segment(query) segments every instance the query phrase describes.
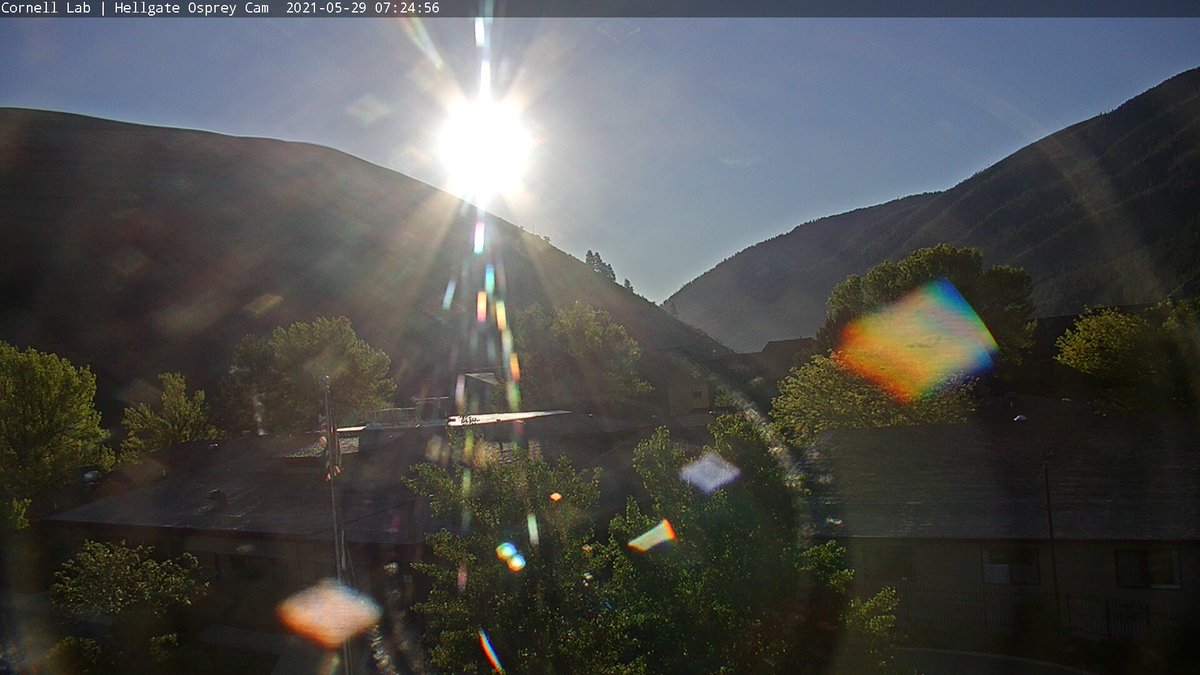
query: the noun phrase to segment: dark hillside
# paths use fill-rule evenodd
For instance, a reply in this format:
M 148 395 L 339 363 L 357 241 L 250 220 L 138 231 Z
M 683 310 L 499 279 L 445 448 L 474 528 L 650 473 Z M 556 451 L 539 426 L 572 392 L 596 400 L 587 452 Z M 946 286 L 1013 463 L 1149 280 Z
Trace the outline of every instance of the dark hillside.
M 1172 294 L 1193 295 L 1200 291 L 1200 68 L 1183 73 L 1106 113 L 1048 136 L 944 192 L 910 198 L 809 223 L 736 255 L 671 296 L 680 316 L 737 349 L 757 349 L 768 340 L 812 334 L 824 319 L 824 303 L 833 285 L 850 274 L 859 273 L 884 260 L 898 260 L 917 248 L 942 243 L 981 248 L 987 264 L 1014 264 L 1025 268 L 1034 279 L 1034 299 L 1039 315 L 1076 314 L 1085 305 L 1124 305 L 1151 302 Z M 726 307 L 732 297 L 745 298 L 744 314 L 789 317 L 752 326 L 713 309 Z M 825 241 L 827 257 L 796 255 L 812 241 Z M 767 264 L 778 271 L 737 288 L 732 280 L 750 279 Z M 844 220 L 858 214 L 857 226 Z
M 454 370 L 488 365 L 486 341 L 469 339 L 474 331 L 475 292 L 483 287 L 483 259 L 494 262 L 498 277 L 506 281 L 509 317 L 535 302 L 556 306 L 580 300 L 606 309 L 646 347 L 681 347 L 703 354 L 721 348 L 708 338 L 617 285 L 603 280 L 579 261 L 509 223 L 493 220 L 483 258 L 473 252 L 474 207 L 423 183 L 335 151 L 310 145 L 133 125 L 51 112 L 0 108 L 0 269 L 0 339 L 60 354 L 96 371 L 109 415 L 164 371 L 181 370 L 196 386 L 211 387 L 229 363 L 231 348 L 242 336 L 322 315 L 348 315 L 360 336 L 392 357 L 401 397 L 452 387 Z M 441 306 L 449 280 L 459 280 L 454 302 L 448 311 Z

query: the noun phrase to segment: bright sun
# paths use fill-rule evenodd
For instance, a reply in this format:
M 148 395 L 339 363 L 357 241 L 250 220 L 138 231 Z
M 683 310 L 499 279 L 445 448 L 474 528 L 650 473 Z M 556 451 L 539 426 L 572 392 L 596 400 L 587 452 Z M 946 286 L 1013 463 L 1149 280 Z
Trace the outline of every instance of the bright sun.
M 483 206 L 493 197 L 510 193 L 518 187 L 528 161 L 531 144 L 530 136 L 520 121 L 517 110 L 511 105 L 482 98 L 472 101 L 462 101 L 451 107 L 447 121 L 442 130 L 439 142 L 440 155 L 448 170 L 449 189 Z

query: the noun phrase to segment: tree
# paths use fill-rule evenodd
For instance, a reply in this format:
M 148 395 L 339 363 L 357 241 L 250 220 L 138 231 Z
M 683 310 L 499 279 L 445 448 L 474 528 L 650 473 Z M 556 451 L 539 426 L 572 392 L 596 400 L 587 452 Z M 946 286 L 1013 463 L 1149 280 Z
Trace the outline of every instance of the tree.
M 853 574 L 842 562 L 842 551 L 832 542 L 812 547 L 801 538 L 805 523 L 794 476 L 780 468 L 761 429 L 741 418 L 725 417 L 711 427 L 715 441 L 700 452 L 675 444 L 664 429 L 637 447 L 634 462 L 650 500 L 642 506 L 632 500 L 609 524 L 607 540 L 597 537 L 594 509 L 599 492 L 596 477 L 577 474 L 564 459 L 554 466 L 519 454 L 509 458 L 471 441 L 453 444 L 460 462 L 448 468 L 422 465 L 408 485 L 418 494 L 429 498 L 434 517 L 449 526 L 428 538 L 437 559 L 415 566 L 433 580 L 433 590 L 419 609 L 428 617 L 434 664 L 449 672 L 489 671 L 480 646 L 480 629 L 486 632 L 501 664 L 515 672 L 598 673 L 680 673 L 825 672 L 840 642 L 862 646 L 863 667 L 845 672 L 878 672 L 889 667 L 896 602 L 886 592 L 867 600 L 848 602 L 847 585 Z M 705 495 L 679 480 L 680 470 L 701 454 L 716 453 L 741 471 L 735 480 Z M 675 540 L 639 554 L 627 543 L 666 518 L 674 528 Z M 514 570 L 508 563 L 514 553 L 524 557 Z
M 51 588 L 53 603 L 60 611 L 79 618 L 113 616 L 136 604 L 145 603 L 154 614 L 161 615 L 175 605 L 188 605 L 207 589 L 207 585 L 197 580 L 198 560 L 190 554 L 161 562 L 151 558 L 154 549 L 142 546 L 132 547 L 88 540 L 80 552 L 65 562 L 55 575 L 58 580 Z
M 222 382 L 222 420 L 227 424 L 254 424 L 258 430 L 301 431 L 313 428 L 324 411 L 325 376 L 329 376 L 333 419 L 339 423 L 360 418 L 365 411 L 387 407 L 396 389 L 389 373 L 392 362 L 387 355 L 358 338 L 346 316 L 333 319 L 321 317 L 311 322 L 297 322 L 285 328 L 277 328 L 267 341 L 250 335 L 237 345 L 229 374 Z M 249 427 L 242 426 L 228 431 L 236 433 Z
M 874 666 L 846 672 L 876 672 L 890 667 L 895 605 L 884 593 L 869 600 L 848 604 L 847 586 L 854 573 L 842 563 L 843 551 L 832 542 L 814 546 L 804 540 L 805 523 L 797 483 L 800 478 L 781 467 L 762 428 L 739 416 L 725 416 L 710 428 L 714 441 L 697 453 L 673 442 L 664 429 L 638 447 L 633 462 L 651 499 L 647 511 L 632 501 L 610 525 L 613 546 L 626 553 L 614 559 L 612 578 L 617 606 L 637 609 L 632 637 L 647 655 L 647 672 L 680 673 L 827 672 L 840 640 L 870 646 Z M 680 471 L 700 455 L 715 454 L 741 471 L 737 478 L 708 495 L 679 481 Z M 625 544 L 664 518 L 672 525 L 676 537 L 668 546 L 633 555 Z
M 1010 266 L 983 267 L 981 251 L 974 248 L 958 248 L 943 244 L 934 247 L 918 249 L 898 263 L 884 262 L 870 269 L 863 276 L 853 275 L 834 287 L 827 304 L 827 319 L 816 336 L 823 349 L 835 349 L 844 327 L 854 319 L 898 299 L 924 283 L 944 277 L 953 284 L 980 317 L 999 346 L 1001 362 L 1013 365 L 1019 364 L 1023 353 L 1032 343 L 1032 281 L 1023 270 Z
M 1055 360 L 1083 375 L 1100 408 L 1110 412 L 1127 412 L 1165 407 L 1190 407 L 1194 402 L 1192 391 L 1197 345 L 1195 341 L 1196 312 L 1194 303 L 1178 303 L 1161 303 L 1140 316 L 1114 309 L 1089 310 L 1082 315 L 1057 339 Z
M 187 441 L 217 439 L 218 435 L 217 429 L 211 424 L 204 391 L 196 391 L 189 399 L 184 376 L 177 373 L 164 373 L 159 376 L 162 387 L 160 408 L 157 412 L 144 402 L 124 410 L 122 425 L 127 429 L 127 436 L 121 443 L 122 455 L 133 458 Z
M 266 430 L 264 399 L 269 388 L 273 358 L 273 354 L 267 338 L 248 334 L 235 346 L 229 369 L 218 384 L 214 415 L 219 428 L 230 434 L 253 430 L 261 436 Z
M 779 396 L 774 399 L 771 417 L 786 439 L 800 447 L 807 447 L 824 431 L 841 428 L 856 428 L 963 422 L 971 409 L 971 386 L 967 384 L 942 389 L 922 396 L 909 403 L 900 402 L 884 390 L 841 367 L 832 357 L 816 355 L 805 364 L 794 369 L 779 385 Z
M 624 288 L 631 293 L 636 293 L 633 285 L 629 279 L 625 277 L 624 282 Z
M 77 368 L 63 358 L 31 349 L 21 350 L 0 341 L 0 463 L 5 469 L 0 480 L 0 497 L 6 503 L 13 499 L 13 510 L 17 510 L 18 502 L 31 496 L 40 489 L 70 481 L 72 469 L 93 464 L 106 471 L 114 462 L 113 453 L 104 444 L 109 434 L 100 427 L 100 415 L 94 405 L 96 390 L 95 376 L 86 367 Z
M 89 672 L 156 672 L 173 673 L 196 670 L 194 665 L 186 662 L 197 654 L 178 654 L 179 636 L 171 619 L 173 612 L 190 605 L 207 591 L 207 583 L 199 581 L 199 561 L 190 554 L 163 561 L 156 560 L 150 547 L 86 541 L 81 550 L 55 573 L 58 581 L 51 586 L 51 601 L 59 611 L 78 619 L 110 618 L 109 637 L 116 650 L 105 654 L 97 642 L 68 637 L 55 646 L 56 660 L 87 666 Z
M 514 324 L 516 350 L 519 356 L 522 400 L 527 407 L 549 407 L 579 404 L 626 404 L 651 391 L 652 387 L 638 376 L 637 365 L 642 355 L 638 344 L 607 312 L 577 302 L 572 306 L 558 309 L 552 315 L 536 304 L 520 314 Z
M 519 453 L 506 462 L 498 461 L 496 446 L 484 446 L 471 438 L 450 443 L 461 462 L 447 469 L 430 464 L 417 466 L 408 484 L 414 492 L 429 499 L 433 517 L 455 528 L 446 528 L 428 537 L 436 562 L 413 564 L 434 582 L 428 598 L 415 607 L 429 619 L 430 660 L 445 672 L 473 673 L 492 672 L 480 646 L 481 633 L 487 636 L 501 663 L 518 672 L 576 673 L 643 673 L 638 655 L 626 640 L 626 614 L 606 609 L 607 590 L 590 585 L 600 575 L 604 557 L 590 515 L 599 494 L 596 476 L 586 477 L 574 471 L 564 459 L 554 466 Z
M 585 263 L 602 277 L 616 284 L 616 277 L 615 272 L 610 264 L 604 261 L 598 252 L 593 252 L 589 249 L 585 256 Z

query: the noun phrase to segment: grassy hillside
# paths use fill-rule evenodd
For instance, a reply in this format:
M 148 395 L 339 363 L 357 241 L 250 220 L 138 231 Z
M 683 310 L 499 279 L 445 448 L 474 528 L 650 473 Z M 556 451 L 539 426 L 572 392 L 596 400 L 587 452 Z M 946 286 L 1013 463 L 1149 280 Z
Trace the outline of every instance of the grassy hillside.
M 645 348 L 676 347 L 709 354 L 720 345 L 616 284 L 602 280 L 583 263 L 513 225 L 491 218 L 487 251 L 473 252 L 474 207 L 423 183 L 335 151 L 310 145 L 132 125 L 52 112 L 0 108 L 0 229 L 7 243 L 0 250 L 0 339 L 61 354 L 96 371 L 108 413 L 138 396 L 164 370 L 182 371 L 194 385 L 210 387 L 228 365 L 232 346 L 245 334 L 323 315 L 348 315 L 360 336 L 392 357 L 401 399 L 424 392 L 443 393 L 452 386 L 455 370 L 488 365 L 487 341 L 477 338 L 474 293 L 483 287 L 484 262 L 492 262 L 503 284 L 509 317 L 535 302 L 557 307 L 579 300 L 607 309 Z M 458 287 L 452 307 L 443 310 L 443 297 L 452 278 Z
M 1039 315 L 1075 314 L 1086 304 L 1136 304 L 1158 300 L 1170 294 L 1193 295 L 1200 291 L 1200 68 L 1180 74 L 1111 111 L 1046 137 L 944 192 L 922 195 L 807 223 L 783 235 L 745 250 L 688 284 L 669 299 L 681 317 L 738 350 L 755 350 L 768 340 L 812 334 L 824 319 L 824 303 L 834 283 L 883 261 L 900 259 L 916 248 L 942 243 L 981 248 L 987 264 L 1008 263 L 1024 267 L 1034 279 L 1034 298 Z M 726 310 L 735 299 L 741 304 L 736 317 Z M 748 316 L 772 317 L 757 323 L 746 322 Z

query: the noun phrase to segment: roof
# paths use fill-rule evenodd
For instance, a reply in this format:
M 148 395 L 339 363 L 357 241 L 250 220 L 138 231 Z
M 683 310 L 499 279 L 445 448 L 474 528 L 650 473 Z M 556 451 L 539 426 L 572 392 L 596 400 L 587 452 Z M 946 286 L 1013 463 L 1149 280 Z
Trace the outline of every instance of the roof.
M 45 522 L 232 532 L 324 540 L 332 536 L 331 497 L 322 456 L 310 453 L 312 441 L 307 437 L 231 439 L 212 444 L 179 446 L 190 454 L 188 470 L 170 471 L 165 468 L 156 480 L 46 518 Z M 343 473 L 339 481 L 342 492 L 342 514 L 348 541 L 406 544 L 420 542 L 422 534 L 410 529 L 407 517 L 416 498 L 401 482 L 408 465 L 417 459 L 409 448 L 424 450 L 426 430 L 393 430 L 388 448 L 373 452 L 361 451 L 343 457 Z M 165 467 L 153 455 L 142 463 Z M 357 445 L 357 439 L 341 439 L 347 444 Z
M 819 534 L 842 537 L 941 539 L 1049 540 L 1051 513 L 1055 540 L 1200 541 L 1200 435 L 1192 424 L 1179 423 L 1138 425 L 1082 414 L 1073 419 L 1032 417 L 1028 420 L 951 425 L 842 430 L 827 433 L 808 451 L 805 461 L 814 495 L 814 517 Z

